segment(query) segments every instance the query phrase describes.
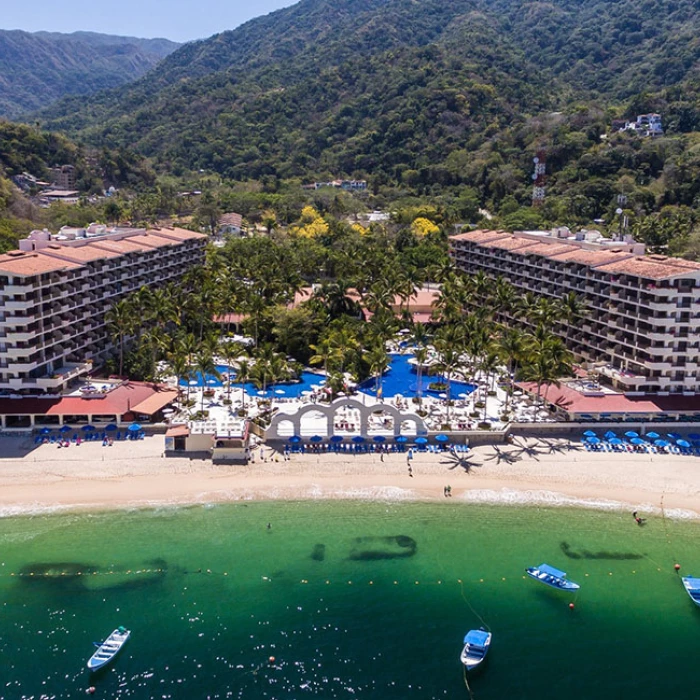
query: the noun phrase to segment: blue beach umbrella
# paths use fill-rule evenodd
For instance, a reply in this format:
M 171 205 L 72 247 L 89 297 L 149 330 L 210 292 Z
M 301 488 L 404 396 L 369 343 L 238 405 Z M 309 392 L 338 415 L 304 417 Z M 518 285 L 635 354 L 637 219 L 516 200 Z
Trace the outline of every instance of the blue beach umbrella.
M 641 438 L 637 437 L 630 439 L 631 444 L 638 445 L 643 445 L 647 444 L 646 441 Z
M 365 438 L 363 436 L 357 435 L 352 438 L 352 442 L 359 444 L 365 442 Z
M 653 431 L 649 431 L 651 432 L 646 433 L 646 437 L 650 438 L 651 439 L 656 439 L 660 438 L 660 435 L 657 433 Z
M 449 442 L 450 437 L 444 434 L 439 434 L 435 436 L 435 441 L 441 443 L 445 443 Z
M 692 440 L 700 440 L 700 434 L 696 433 L 691 433 L 687 436 Z
M 615 438 L 617 437 L 616 433 L 610 430 L 606 432 L 604 436 L 607 439 Z
M 422 445 L 427 444 L 428 440 L 427 438 L 420 436 L 414 440 L 415 444 Z
M 288 440 L 289 443 L 293 444 L 297 444 L 301 442 L 302 438 L 301 437 L 297 435 L 292 435 Z
M 68 425 L 63 425 L 59 430 L 59 432 L 64 433 L 69 432 L 73 429 Z
M 116 424 L 112 423 L 109 423 L 105 428 L 106 431 L 114 431 L 118 429 L 118 427 Z
M 314 435 L 310 438 L 310 442 L 315 443 L 319 443 L 323 441 L 323 437 L 322 437 L 318 435 Z
M 597 437 L 597 435 L 594 431 L 590 430 L 587 430 L 582 434 L 586 437 Z
M 330 442 L 337 443 L 341 443 L 344 439 L 344 437 L 339 435 L 334 435 L 330 437 Z
M 400 444 L 404 444 L 408 442 L 408 438 L 406 436 L 400 435 L 395 438 L 395 442 Z
M 82 430 L 86 432 L 94 431 L 95 429 L 95 427 L 91 425 L 86 425 L 82 427 Z
M 136 432 L 140 431 L 143 427 L 139 424 L 137 423 L 133 423 L 128 426 L 127 430 L 130 432 Z
M 586 441 L 590 444 L 598 444 L 602 442 L 601 439 L 596 436 L 591 436 L 586 438 Z
M 38 432 L 42 435 L 46 435 L 50 433 L 51 433 L 51 429 L 47 427 L 44 427 Z
M 615 445 L 622 444 L 623 441 L 620 438 L 616 437 L 612 437 L 614 438 L 610 438 L 608 441 L 610 444 Z
M 386 440 L 385 436 L 381 435 L 375 435 L 373 438 L 374 441 L 378 443 L 382 443 Z
M 676 442 L 677 445 L 682 448 L 688 448 L 691 446 L 689 442 L 683 439 L 678 439 Z
M 656 439 L 654 442 L 655 445 L 659 447 L 665 447 L 669 446 L 670 443 L 668 441 L 661 439 Z
M 669 432 L 671 433 L 667 433 L 667 437 L 673 440 L 678 440 L 683 438 L 680 434 L 673 432 Z
M 633 438 L 638 438 L 639 436 L 639 434 L 637 432 L 633 431 L 627 431 L 625 434 L 626 437 Z

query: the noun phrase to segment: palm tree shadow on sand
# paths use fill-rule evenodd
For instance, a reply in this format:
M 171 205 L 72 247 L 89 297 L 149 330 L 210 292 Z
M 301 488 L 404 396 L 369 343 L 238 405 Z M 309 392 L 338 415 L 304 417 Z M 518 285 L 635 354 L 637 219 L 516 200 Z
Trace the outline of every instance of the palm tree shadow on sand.
M 493 454 L 484 458 L 486 461 L 496 461 L 497 464 L 504 462 L 508 464 L 512 464 L 522 459 L 522 455 L 520 450 L 503 450 L 497 445 L 493 445 Z
M 558 440 L 532 439 L 528 442 L 521 440 L 513 439 L 512 445 L 517 447 L 516 454 L 520 457 L 526 456 L 538 461 L 538 456 L 545 454 L 561 454 L 570 452 L 572 450 L 581 450 L 580 446 L 573 443 L 569 443 L 562 440 Z
M 462 468 L 466 474 L 471 473 L 472 469 L 483 466 L 480 462 L 476 462 L 471 454 L 466 454 L 462 455 L 458 454 L 453 450 L 443 454 L 445 459 L 441 460 L 441 464 L 446 464 L 451 466 L 447 467 L 451 470 Z

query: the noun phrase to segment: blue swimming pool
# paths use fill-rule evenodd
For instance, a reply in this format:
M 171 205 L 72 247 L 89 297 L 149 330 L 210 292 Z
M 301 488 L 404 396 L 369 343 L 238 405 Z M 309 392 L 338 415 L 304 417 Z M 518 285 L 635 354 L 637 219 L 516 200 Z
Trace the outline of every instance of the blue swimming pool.
M 305 370 L 300 377 L 300 381 L 292 383 L 271 384 L 264 393 L 251 382 L 240 384 L 234 383 L 231 387 L 231 393 L 240 392 L 242 387 L 249 396 L 274 396 L 292 398 L 298 398 L 305 391 L 313 391 L 313 385 L 318 385 L 325 381 L 325 376 Z M 196 387 L 208 386 L 212 388 L 220 388 L 225 386 L 222 381 L 212 376 L 206 376 L 206 383 L 199 372 L 190 379 L 181 379 L 179 383 L 182 388 L 189 386 Z M 228 366 L 217 366 L 218 371 L 223 374 L 228 374 Z
M 412 355 L 390 354 L 391 363 L 382 380 L 382 392 L 384 398 L 392 397 L 398 394 L 408 397 L 415 397 L 418 393 L 418 376 L 416 370 L 408 362 Z M 450 384 L 450 398 L 458 399 L 459 394 L 469 394 L 477 388 L 474 384 L 452 380 Z M 427 375 L 424 371 L 421 377 L 422 396 L 438 396 L 441 392 L 430 390 L 427 386 L 442 378 L 432 375 Z M 377 395 L 378 388 L 376 378 L 371 378 L 359 385 L 358 390 L 373 396 Z

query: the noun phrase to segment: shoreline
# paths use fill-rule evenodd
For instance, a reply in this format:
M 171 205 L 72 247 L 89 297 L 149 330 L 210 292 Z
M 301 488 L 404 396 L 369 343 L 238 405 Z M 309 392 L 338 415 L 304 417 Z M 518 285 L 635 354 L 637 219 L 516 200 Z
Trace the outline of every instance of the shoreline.
M 691 456 L 588 452 L 566 440 L 520 439 L 516 445 L 480 446 L 471 451 L 469 472 L 448 453 L 416 452 L 411 462 L 413 477 L 408 475 L 407 453 L 371 454 L 293 453 L 289 461 L 265 445 L 263 462 L 258 447 L 255 462 L 247 465 L 214 465 L 208 460 L 162 457 L 162 435 L 140 441 L 115 443 L 111 448 L 92 443 L 58 449 L 53 445 L 30 446 L 16 438 L 0 438 L 3 457 L 0 461 L 0 518 L 54 512 L 89 512 L 156 508 L 245 501 L 307 501 L 352 500 L 406 502 L 435 502 L 552 507 L 581 507 L 602 510 L 632 510 L 679 519 L 700 519 L 700 459 Z M 444 488 L 450 484 L 453 497 L 446 498 Z

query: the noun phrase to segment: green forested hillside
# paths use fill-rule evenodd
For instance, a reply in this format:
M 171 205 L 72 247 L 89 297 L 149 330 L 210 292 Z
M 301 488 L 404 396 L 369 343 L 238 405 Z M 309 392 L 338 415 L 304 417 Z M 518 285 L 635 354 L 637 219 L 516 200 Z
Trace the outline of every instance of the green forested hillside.
M 410 193 L 438 195 L 449 188 L 473 187 L 481 204 L 521 225 L 567 218 L 584 221 L 611 214 L 618 194 L 624 194 L 637 212 L 651 212 L 667 205 L 697 207 L 700 190 L 700 146 L 694 132 L 700 129 L 700 15 L 696 0 L 558 0 L 549 3 L 513 0 L 304 0 L 295 5 L 204 41 L 185 45 L 138 82 L 96 97 L 88 104 L 67 100 L 43 113 L 49 126 L 75 133 L 97 146 L 131 146 L 176 174 L 200 169 L 211 170 L 234 180 L 351 176 L 368 178 L 375 193 L 390 185 Z M 662 114 L 667 136 L 652 140 L 629 134 L 608 134 L 612 119 L 654 110 Z M 533 154 L 543 148 L 547 154 L 549 194 L 546 207 L 523 218 L 522 206 L 528 204 Z
M 105 35 L 87 32 L 78 32 L 69 35 L 45 32 L 34 33 L 0 30 L 0 117 L 14 117 L 38 110 L 68 94 L 85 96 L 100 90 L 121 85 L 139 77 L 157 64 L 163 57 L 177 48 L 178 44 L 162 39 L 149 40 Z

